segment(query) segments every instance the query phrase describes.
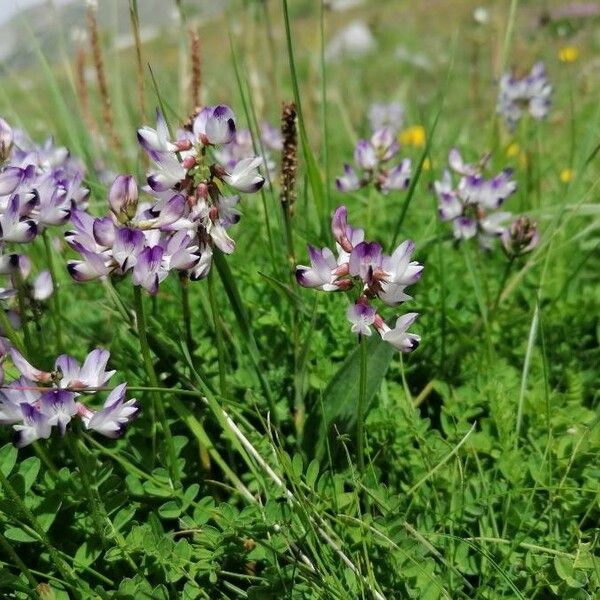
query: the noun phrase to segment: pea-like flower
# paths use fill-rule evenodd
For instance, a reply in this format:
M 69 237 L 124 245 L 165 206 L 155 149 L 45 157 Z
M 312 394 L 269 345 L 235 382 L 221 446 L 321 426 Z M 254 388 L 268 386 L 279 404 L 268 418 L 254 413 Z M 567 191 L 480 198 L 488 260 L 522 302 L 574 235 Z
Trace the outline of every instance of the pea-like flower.
M 95 349 L 89 354 L 81 366 L 72 356 L 64 355 L 57 357 L 53 372 L 45 372 L 32 366 L 16 349 L 10 347 L 8 352 L 15 367 L 20 374 L 20 378 L 8 383 L 2 381 L 0 389 L 0 424 L 12 425 L 16 433 L 15 445 L 20 448 L 40 439 L 48 439 L 54 427 L 64 436 L 72 419 L 79 418 L 86 429 L 95 431 L 107 437 L 114 438 L 122 434 L 127 426 L 140 410 L 135 399 L 125 399 L 126 384 L 121 384 L 113 389 L 100 409 L 94 409 L 82 401 L 84 395 L 97 395 L 116 371 L 106 371 L 109 354 L 107 350 Z
M 390 127 L 383 127 L 375 131 L 370 139 L 362 139 L 357 142 L 354 153 L 354 162 L 358 168 L 358 172 L 349 163 L 343 166 L 344 173 L 336 179 L 336 185 L 339 191 L 344 192 L 356 191 L 371 184 L 382 193 L 386 194 L 393 190 L 399 190 L 406 189 L 410 183 L 411 173 L 411 159 L 405 159 L 392 168 L 386 164 L 397 155 L 399 150 L 399 145 L 396 138 L 396 131 Z
M 328 292 L 356 290 L 355 300 L 346 313 L 352 332 L 370 337 L 373 326 L 383 339 L 404 353 L 416 349 L 420 338 L 415 334 L 406 332 L 417 316 L 415 312 L 400 318 L 393 329 L 388 326 L 372 304 L 377 298 L 389 306 L 397 306 L 412 298 L 404 290 L 419 280 L 424 267 L 411 259 L 415 248 L 413 242 L 407 240 L 398 246 L 390 256 L 384 254 L 381 244 L 364 240 L 364 230 L 353 227 L 347 223 L 347 208 L 341 205 L 333 214 L 331 226 L 336 243 L 337 256 L 328 248 L 319 249 L 309 245 L 310 266 L 300 265 L 296 267 L 296 280 L 302 286 Z
M 445 171 L 441 179 L 433 183 L 439 202 L 439 215 L 442 221 L 452 222 L 454 237 L 458 240 L 469 239 L 477 236 L 482 247 L 489 248 L 494 238 L 500 236 L 504 230 L 504 224 L 511 214 L 507 212 L 495 212 L 516 189 L 516 183 L 512 178 L 512 169 L 505 169 L 492 178 L 485 178 L 482 173 L 490 157 L 485 155 L 477 164 L 465 163 L 458 150 L 454 147 L 449 154 L 448 162 L 450 169 L 460 176 L 456 185 L 449 170 Z
M 73 209 L 86 207 L 89 191 L 82 184 L 85 169 L 80 161 L 72 157 L 65 148 L 55 146 L 51 137 L 40 145 L 32 143 L 22 131 L 12 129 L 4 119 L 0 120 L 0 244 L 10 243 L 23 244 L 30 242 L 48 227 L 62 225 L 67 222 Z
M 548 115 L 551 103 L 552 87 L 548 81 L 545 67 L 542 62 L 538 62 L 532 68 L 529 74 L 521 78 L 509 73 L 504 74 L 500 81 L 497 111 L 504 119 L 510 129 L 514 129 L 525 113 L 537 120 L 543 119 Z

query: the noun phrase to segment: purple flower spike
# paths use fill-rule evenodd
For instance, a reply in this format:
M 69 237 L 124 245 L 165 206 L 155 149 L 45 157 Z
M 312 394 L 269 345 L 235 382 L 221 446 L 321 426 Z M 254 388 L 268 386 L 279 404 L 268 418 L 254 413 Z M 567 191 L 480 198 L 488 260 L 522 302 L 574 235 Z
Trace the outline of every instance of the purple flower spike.
M 376 312 L 374 308 L 367 304 L 359 302 L 349 307 L 346 314 L 349 322 L 352 324 L 351 331 L 355 334 L 369 336 L 373 334 L 370 327 L 375 321 Z
M 129 422 L 135 417 L 139 410 L 139 406 L 135 399 L 125 400 L 126 384 L 121 384 L 113 389 L 104 404 L 103 408 L 97 412 L 93 413 L 91 417 L 84 419 L 84 423 L 89 430 L 94 430 L 103 435 L 110 438 L 116 438 L 120 436 Z

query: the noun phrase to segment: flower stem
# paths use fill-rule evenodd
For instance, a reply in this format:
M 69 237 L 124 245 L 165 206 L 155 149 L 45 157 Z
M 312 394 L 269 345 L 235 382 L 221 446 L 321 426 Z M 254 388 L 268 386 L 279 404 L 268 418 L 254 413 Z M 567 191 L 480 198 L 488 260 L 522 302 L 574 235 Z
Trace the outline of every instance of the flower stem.
M 492 316 L 493 317 L 499 305 L 502 294 L 514 263 L 515 258 L 514 256 L 509 259 L 506 265 L 501 282 L 499 286 L 498 291 L 490 312 L 491 312 Z
M 62 339 L 62 325 L 60 296 L 59 283 L 57 279 L 52 252 L 51 242 L 47 232 L 47 230 L 45 230 L 42 235 L 44 242 L 46 256 L 48 269 L 50 273 L 53 286 L 53 307 L 52 316 L 54 321 L 56 337 L 56 354 L 61 354 L 63 346 Z
M 179 277 L 181 297 L 180 295 L 182 310 L 182 315 L 187 349 L 191 356 L 193 356 L 193 352 L 195 347 L 192 330 L 191 321 L 191 312 L 189 298 L 189 277 L 187 273 L 181 272 Z
M 33 349 L 26 312 L 26 302 L 23 278 L 20 271 L 18 269 L 14 276 L 16 284 L 17 294 L 17 300 L 21 321 L 21 326 L 23 333 L 24 344 L 27 355 L 31 360 Z
M 364 471 L 364 414 L 367 391 L 367 338 L 362 335 L 359 342 L 360 346 L 360 361 L 359 384 L 359 392 L 357 410 L 356 439 L 357 456 L 358 470 L 361 475 Z
M 134 301 L 139 341 L 145 368 L 152 387 L 158 387 L 158 381 L 152 360 L 146 332 L 146 319 L 141 288 L 140 286 L 134 286 Z M 169 464 L 169 468 L 173 482 L 178 488 L 180 484 L 180 476 L 177 463 L 177 458 L 173 441 L 166 415 L 162 395 L 152 392 L 152 397 L 158 418 L 161 424 L 166 445 Z
M 208 291 L 216 339 L 218 356 L 219 370 L 219 387 L 221 396 L 226 397 L 227 395 L 227 384 L 226 380 L 224 348 L 223 340 L 222 329 L 219 317 L 219 313 L 216 301 L 214 286 L 214 277 L 212 268 L 208 276 Z

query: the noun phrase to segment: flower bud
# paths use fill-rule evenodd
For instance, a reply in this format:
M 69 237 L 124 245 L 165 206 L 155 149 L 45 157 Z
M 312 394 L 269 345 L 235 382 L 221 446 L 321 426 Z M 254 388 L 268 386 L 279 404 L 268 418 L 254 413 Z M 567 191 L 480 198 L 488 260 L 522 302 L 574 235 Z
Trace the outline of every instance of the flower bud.
M 137 184 L 134 177 L 129 175 L 118 175 L 111 187 L 109 194 L 109 204 L 112 211 L 120 223 L 125 223 L 134 217 L 136 213 L 138 201 L 138 191 Z
M 532 251 L 538 245 L 540 237 L 536 223 L 525 216 L 521 216 L 514 221 L 510 226 L 503 231 L 502 236 L 502 243 L 507 254 L 511 257 L 515 257 L 520 256 Z

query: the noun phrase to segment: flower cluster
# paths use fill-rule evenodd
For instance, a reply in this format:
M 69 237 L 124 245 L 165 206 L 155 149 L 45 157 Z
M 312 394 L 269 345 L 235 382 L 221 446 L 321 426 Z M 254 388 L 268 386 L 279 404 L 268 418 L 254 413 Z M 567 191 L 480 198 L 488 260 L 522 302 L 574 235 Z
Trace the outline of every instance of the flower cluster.
M 511 215 L 507 212 L 495 212 L 516 189 L 516 183 L 512 178 L 512 170 L 506 169 L 491 178 L 484 177 L 482 173 L 489 159 L 489 155 L 482 158 L 478 164 L 465 163 L 457 149 L 453 148 L 449 154 L 448 161 L 450 169 L 459 176 L 458 185 L 453 184 L 453 178 L 449 170 L 445 171 L 441 180 L 434 182 L 434 188 L 438 197 L 440 218 L 453 224 L 454 237 L 459 240 L 478 237 L 482 247 L 489 248 L 494 238 L 500 236 L 504 230 L 504 223 Z
M 47 227 L 66 223 L 73 209 L 85 207 L 90 191 L 81 184 L 85 171 L 81 162 L 71 157 L 66 148 L 55 146 L 51 137 L 40 145 L 36 145 L 29 140 L 22 131 L 12 130 L 6 121 L 0 119 L 0 240 L 2 249 L 6 243 L 28 243 Z
M 418 282 L 424 267 L 411 259 L 414 249 L 413 241 L 405 241 L 397 247 L 390 257 L 385 255 L 380 243 L 364 241 L 364 230 L 351 227 L 347 222 L 347 208 L 341 205 L 334 213 L 331 226 L 336 243 L 337 256 L 328 248 L 319 249 L 309 245 L 308 249 L 311 265 L 296 267 L 296 279 L 301 286 L 326 291 L 336 291 L 358 289 L 358 296 L 347 312 L 347 317 L 352 325 L 351 330 L 360 335 L 371 336 L 372 325 L 384 340 L 403 352 L 410 352 L 418 346 L 420 337 L 407 331 L 417 317 L 418 313 L 408 313 L 398 318 L 394 328 L 390 328 L 372 305 L 372 301 L 377 297 L 387 306 L 397 306 L 412 298 L 404 292 L 408 286 Z
M 156 130 L 146 126 L 138 130 L 138 140 L 154 163 L 142 191 L 148 198 L 140 202 L 140 192 L 133 176 L 119 175 L 112 186 L 109 195 L 110 214 L 97 219 L 83 211 L 75 211 L 70 219 L 75 230 L 65 234 L 68 244 L 81 255 L 81 259 L 68 262 L 68 269 L 76 281 L 85 281 L 113 274 L 123 275 L 131 271 L 134 285 L 140 285 L 152 294 L 157 293 L 159 285 L 172 270 L 189 272 L 193 280 L 206 277 L 211 267 L 213 246 L 228 254 L 234 251 L 235 243 L 226 231 L 241 218 L 237 206 L 240 196 L 224 194 L 223 185 L 240 192 L 256 192 L 265 182 L 258 170 L 263 161 L 259 157 L 247 156 L 238 160 L 231 154 L 226 164 L 219 163 L 217 155 L 237 140 L 234 116 L 230 108 L 222 105 L 205 107 L 197 114 L 188 128 L 180 132 L 177 139 L 172 140 L 163 115 L 158 110 Z
M 126 426 L 140 410 L 134 399 L 126 400 L 126 384 L 120 384 L 111 391 L 101 409 L 95 410 L 80 401 L 84 394 L 97 393 L 98 388 L 103 388 L 116 371 L 105 371 L 110 354 L 107 350 L 96 349 L 89 353 L 82 366 L 71 356 L 62 355 L 57 358 L 53 372 L 45 372 L 35 368 L 13 347 L 8 352 L 16 369 L 20 374 L 19 378 L 9 383 L 4 383 L 4 373 L 0 366 L 0 424 L 12 425 L 16 433 L 15 444 L 20 448 L 40 439 L 49 438 L 55 425 L 63 436 L 72 419 L 79 418 L 86 429 L 95 431 L 110 438 L 115 438 L 122 434 Z
M 356 191 L 372 183 L 378 190 L 385 194 L 393 190 L 399 190 L 406 189 L 410 183 L 411 171 L 411 159 L 405 159 L 395 166 L 390 168 L 386 164 L 399 153 L 399 145 L 396 138 L 396 131 L 389 127 L 384 127 L 375 131 L 370 139 L 362 139 L 357 142 L 354 154 L 354 161 L 361 172 L 360 176 L 350 164 L 344 164 L 344 174 L 336 179 L 336 184 L 339 191 L 344 192 Z
M 522 78 L 518 78 L 511 74 L 505 73 L 500 81 L 497 112 L 503 116 L 509 128 L 513 129 L 527 111 L 534 118 L 539 120 L 546 117 L 550 108 L 552 91 L 552 87 L 548 81 L 545 67 L 542 62 L 538 62 L 532 68 L 529 74 Z

